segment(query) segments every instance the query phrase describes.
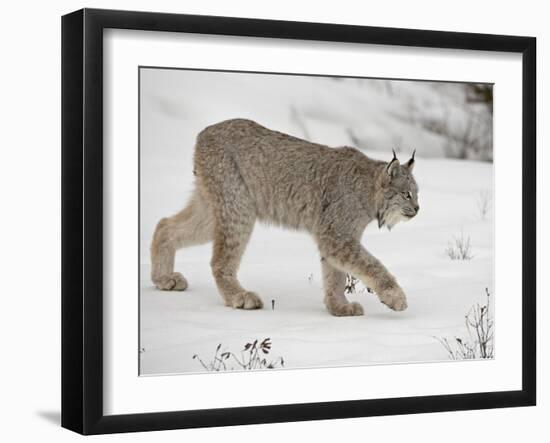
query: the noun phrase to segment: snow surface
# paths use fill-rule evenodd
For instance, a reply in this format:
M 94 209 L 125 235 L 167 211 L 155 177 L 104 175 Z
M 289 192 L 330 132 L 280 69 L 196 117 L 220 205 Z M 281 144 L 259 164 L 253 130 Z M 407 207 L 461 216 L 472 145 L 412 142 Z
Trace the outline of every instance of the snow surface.
M 442 95 L 428 83 L 391 82 L 392 94 L 388 100 L 387 86 L 381 81 L 362 84 L 355 80 L 332 80 L 317 78 L 270 76 L 269 81 L 253 75 L 207 73 L 185 71 L 141 70 L 141 231 L 140 362 L 142 374 L 158 374 L 198 372 L 203 370 L 193 354 L 209 362 L 220 342 L 223 350 L 239 352 L 248 341 L 270 337 L 273 345 L 269 358 L 284 357 L 286 368 L 295 368 L 447 360 L 447 353 L 434 337 L 467 337 L 464 316 L 475 302 L 485 302 L 485 287 L 493 289 L 493 228 L 492 209 L 482 220 L 477 205 L 482 192 L 493 192 L 493 163 L 434 158 L 437 153 L 428 149 L 422 154 L 420 142 L 434 136 L 416 127 L 401 125 L 395 95 L 400 87 L 405 97 L 413 95 L 419 100 L 455 103 L 455 97 L 447 92 Z M 195 135 L 207 125 L 231 117 L 252 118 L 268 127 L 304 137 L 304 127 L 309 139 L 332 145 L 350 144 L 348 129 L 362 121 L 373 140 L 389 127 L 419 152 L 415 175 L 420 188 L 420 214 L 412 221 L 398 224 L 390 233 L 371 223 L 365 232 L 362 243 L 390 269 L 407 294 L 409 307 L 405 312 L 392 312 L 364 289 L 347 298 L 361 303 L 365 309 L 365 317 L 333 317 L 325 310 L 318 252 L 309 234 L 257 224 L 238 273 L 243 286 L 258 293 L 264 299 L 265 309 L 256 311 L 235 310 L 225 307 L 215 285 L 209 266 L 211 244 L 178 251 L 176 267 L 190 282 L 186 292 L 165 292 L 155 290 L 149 278 L 149 245 L 156 221 L 182 208 L 192 189 L 192 153 Z M 453 261 L 444 253 L 448 243 L 461 234 L 471 238 L 473 258 L 468 261 Z M 375 151 L 365 150 L 366 155 L 383 159 L 389 156 L 390 143 Z M 296 109 L 309 109 L 309 121 L 293 118 L 292 106 Z

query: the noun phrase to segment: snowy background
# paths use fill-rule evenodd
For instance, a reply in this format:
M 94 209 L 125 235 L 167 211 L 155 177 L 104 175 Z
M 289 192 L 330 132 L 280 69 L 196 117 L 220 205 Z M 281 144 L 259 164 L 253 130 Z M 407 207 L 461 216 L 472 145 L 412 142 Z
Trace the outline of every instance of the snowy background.
M 493 189 L 491 87 L 486 85 L 251 74 L 152 69 L 141 69 L 140 97 L 141 201 L 141 256 L 140 365 L 142 374 L 160 374 L 204 371 L 193 354 L 209 362 L 221 342 L 221 349 L 238 353 L 248 341 L 270 337 L 273 345 L 269 358 L 284 357 L 286 368 L 448 360 L 448 354 L 435 337 L 467 337 L 464 316 L 474 303 L 485 301 L 485 288 L 493 289 L 493 238 L 492 197 Z M 374 223 L 367 228 L 362 243 L 392 271 L 408 296 L 409 309 L 400 313 L 392 312 L 360 286 L 350 300 L 359 301 L 365 309 L 365 317 L 333 318 L 324 308 L 319 259 L 315 244 L 307 234 L 257 224 L 238 273 L 243 286 L 260 294 L 266 306 L 261 312 L 226 309 L 217 290 L 209 267 L 211 244 L 178 251 L 175 270 L 182 272 L 191 285 L 186 292 L 163 292 L 155 290 L 149 279 L 149 245 L 157 221 L 182 209 L 193 187 L 192 158 L 195 135 L 207 125 L 234 117 L 250 118 L 267 127 L 330 146 L 353 145 L 375 158 L 390 160 L 393 147 L 404 162 L 415 148 L 417 152 L 415 175 L 420 187 L 420 214 L 410 222 L 398 224 L 392 232 L 378 230 Z M 470 239 L 472 260 L 451 260 L 445 250 L 459 237 Z

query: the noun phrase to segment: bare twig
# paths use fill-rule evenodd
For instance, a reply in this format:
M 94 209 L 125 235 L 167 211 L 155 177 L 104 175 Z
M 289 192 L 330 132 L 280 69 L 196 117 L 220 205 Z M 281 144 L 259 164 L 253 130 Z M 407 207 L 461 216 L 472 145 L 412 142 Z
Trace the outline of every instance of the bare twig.
M 238 356 L 234 353 L 230 351 L 225 351 L 221 352 L 221 342 L 217 347 L 214 355 L 211 361 L 206 364 L 196 353 L 192 358 L 197 360 L 206 371 L 215 372 L 239 369 L 247 370 L 264 369 L 273 369 L 279 367 L 284 367 L 284 359 L 280 357 L 269 362 L 266 357 L 270 352 L 272 344 L 269 338 L 265 338 L 261 342 L 257 339 L 252 342 L 246 343 Z
M 453 260 L 470 260 L 474 257 L 471 251 L 471 244 L 470 237 L 465 237 L 462 231 L 460 237 L 453 237 L 453 241 L 448 243 L 445 253 Z
M 486 290 L 486 304 L 482 305 L 475 303 L 465 316 L 465 323 L 468 334 L 468 338 L 464 339 L 457 337 L 450 341 L 446 338 L 438 337 L 434 337 L 445 349 L 450 359 L 454 360 L 471 359 L 490 359 L 494 357 L 494 323 L 491 308 L 491 295 L 487 287 Z
M 484 190 L 479 192 L 477 203 L 478 212 L 481 220 L 485 220 L 491 208 L 492 202 L 492 196 L 489 190 Z
M 344 293 L 347 295 L 355 293 L 358 281 L 359 280 L 349 274 L 347 274 L 346 277 L 346 281 Z

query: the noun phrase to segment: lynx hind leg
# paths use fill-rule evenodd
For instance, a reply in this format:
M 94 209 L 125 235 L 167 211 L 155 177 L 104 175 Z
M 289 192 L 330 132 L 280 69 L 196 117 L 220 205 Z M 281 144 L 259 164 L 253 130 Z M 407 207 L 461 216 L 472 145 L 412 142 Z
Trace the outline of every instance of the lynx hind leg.
M 326 259 L 322 258 L 321 261 L 325 294 L 324 301 L 327 308 L 330 313 L 335 316 L 360 316 L 364 314 L 363 308 L 359 303 L 355 302 L 350 303 L 345 296 L 345 290 L 346 274 L 343 272 L 338 270 L 329 264 Z
M 238 309 L 259 309 L 263 307 L 262 301 L 256 293 L 247 290 L 242 287 L 237 277 L 240 262 L 253 230 L 256 219 L 256 208 L 238 171 L 231 165 L 226 165 L 222 181 L 220 176 L 213 174 L 208 174 L 208 180 L 203 177 L 211 205 L 214 209 L 214 225 L 213 252 L 211 262 L 211 268 L 218 289 L 226 305 Z
M 186 290 L 188 286 L 188 282 L 182 274 L 178 272 L 173 272 L 168 274 L 160 276 L 159 278 L 155 280 L 155 286 L 160 290 L 171 291 L 169 290 L 178 291 L 182 291 Z
M 224 300 L 226 305 L 238 309 L 259 309 L 263 307 L 262 301 L 257 294 L 243 288 L 237 278 L 237 274 L 241 259 L 252 232 L 255 220 L 253 215 L 245 211 L 236 218 L 223 216 L 217 220 L 215 231 L 213 254 L 211 264 L 213 273 L 218 289 Z
M 188 288 L 187 281 L 180 272 L 174 272 L 175 254 L 177 250 L 185 247 L 207 243 L 212 240 L 214 222 L 211 209 L 208 204 L 196 190 L 187 206 L 181 211 L 173 216 L 160 220 L 155 231 L 151 247 L 151 278 L 157 288 L 161 290 L 175 290 L 182 291 Z

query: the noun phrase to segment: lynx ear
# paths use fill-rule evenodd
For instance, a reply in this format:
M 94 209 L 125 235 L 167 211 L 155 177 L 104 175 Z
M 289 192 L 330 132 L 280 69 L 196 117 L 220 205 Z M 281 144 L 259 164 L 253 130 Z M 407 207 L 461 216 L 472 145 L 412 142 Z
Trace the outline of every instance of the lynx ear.
M 399 162 L 396 155 L 395 150 L 392 149 L 393 154 L 393 158 L 388 164 L 386 168 L 387 172 L 390 177 L 395 177 L 398 171 L 399 167 Z
M 410 171 L 412 171 L 414 167 L 415 163 L 415 154 L 416 150 L 413 150 L 412 156 L 411 157 L 404 166 Z

